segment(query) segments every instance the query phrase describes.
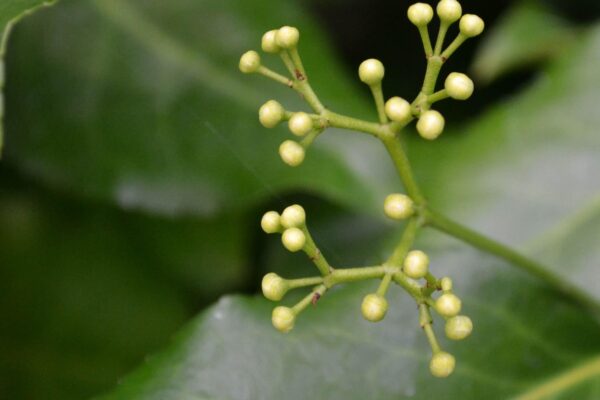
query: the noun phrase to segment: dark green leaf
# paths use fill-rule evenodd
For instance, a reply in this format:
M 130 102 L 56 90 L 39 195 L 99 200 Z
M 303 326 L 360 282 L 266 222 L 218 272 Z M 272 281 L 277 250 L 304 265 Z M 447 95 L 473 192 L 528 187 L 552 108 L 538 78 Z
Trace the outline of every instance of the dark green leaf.
M 344 105 L 349 112 L 360 110 L 361 103 L 314 24 L 293 4 L 273 0 L 257 3 L 243 0 L 144 2 L 117 0 L 98 0 L 86 2 L 67 1 L 20 26 L 10 57 L 8 96 L 8 160 L 21 170 L 49 184 L 125 206 L 170 214 L 190 213 L 208 215 L 275 196 L 282 190 L 301 188 L 356 206 L 373 205 L 372 184 L 362 179 L 358 164 L 348 157 L 356 157 L 356 145 L 348 150 L 345 159 L 326 139 L 312 149 L 305 165 L 292 170 L 281 162 L 277 153 L 278 144 L 290 136 L 284 125 L 271 132 L 258 124 L 257 111 L 262 102 L 275 97 L 293 110 L 305 107 L 295 93 L 257 76 L 245 76 L 237 70 L 239 57 L 245 50 L 259 47 L 262 32 L 285 23 L 297 25 L 302 31 L 301 50 L 312 79 L 324 102 Z M 263 62 L 280 70 L 280 59 L 266 54 Z
M 508 13 L 483 37 L 481 46 L 474 62 L 473 68 L 476 78 L 485 83 L 489 83 L 504 74 L 523 67 L 528 67 L 556 56 L 565 50 L 577 35 L 578 29 L 555 13 L 547 6 L 536 0 L 517 2 L 513 9 Z
M 5 80 L 4 63 L 4 57 L 6 53 L 7 43 L 12 27 L 24 16 L 31 13 L 40 7 L 49 5 L 55 2 L 52 0 L 3 0 L 0 6 L 0 157 L 2 152 L 4 137 L 3 127 L 4 105 L 4 96 L 3 92 Z

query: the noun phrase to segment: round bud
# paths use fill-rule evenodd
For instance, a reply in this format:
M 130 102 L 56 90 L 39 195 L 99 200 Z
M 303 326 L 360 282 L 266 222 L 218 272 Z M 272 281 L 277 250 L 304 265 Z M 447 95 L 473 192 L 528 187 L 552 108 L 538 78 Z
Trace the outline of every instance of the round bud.
M 277 31 L 276 38 L 277 44 L 282 48 L 287 49 L 291 49 L 295 47 L 298 43 L 300 34 L 297 28 L 288 26 L 284 26 Z
M 287 281 L 274 273 L 269 273 L 264 276 L 261 284 L 263 295 L 268 299 L 274 301 L 278 301 L 282 299 L 285 295 L 288 289 Z
M 291 140 L 286 140 L 280 145 L 279 149 L 279 153 L 283 161 L 287 164 L 293 167 L 299 166 L 303 162 L 305 155 L 305 151 L 303 147 L 298 143 Z
M 264 232 L 270 234 L 278 232 L 281 230 L 281 223 L 280 221 L 281 217 L 277 212 L 273 211 L 267 211 L 263 216 L 261 220 L 261 226 Z
M 452 280 L 449 277 L 445 277 L 441 279 L 441 287 L 444 292 L 448 292 L 452 290 L 453 284 Z
M 412 114 L 411 106 L 409 102 L 399 97 L 391 97 L 385 104 L 385 112 L 388 117 L 393 121 L 398 122 L 402 122 L 408 119 Z
M 386 197 L 384 204 L 384 212 L 386 215 L 388 217 L 395 220 L 402 220 L 408 218 L 414 214 L 414 206 L 413 202 L 411 198 L 403 194 L 391 194 Z
M 384 297 L 377 294 L 368 294 L 363 300 L 361 307 L 362 314 L 365 319 L 372 322 L 376 322 L 381 321 L 384 317 L 386 313 L 388 307 L 388 303 Z
M 424 3 L 416 3 L 409 7 L 407 12 L 408 18 L 411 22 L 418 27 L 426 26 L 430 23 L 433 17 L 433 11 L 432 7 L 428 4 Z
M 256 72 L 260 68 L 261 64 L 261 60 L 260 56 L 257 52 L 252 50 L 245 53 L 241 56 L 239 63 L 239 68 L 241 72 L 248 74 Z
M 446 352 L 442 351 L 435 354 L 432 358 L 430 362 L 430 370 L 432 375 L 439 378 L 444 378 L 450 376 L 454 370 L 456 362 L 454 356 Z
M 446 335 L 449 339 L 456 340 L 460 340 L 464 339 L 470 335 L 473 329 L 473 325 L 471 319 L 466 316 L 459 315 L 448 319 L 445 325 L 445 331 Z
M 272 315 L 272 323 L 275 328 L 281 332 L 286 333 L 292 330 L 294 326 L 295 318 L 295 314 L 291 308 L 282 306 L 278 306 L 273 310 Z
M 435 308 L 438 313 L 442 316 L 447 317 L 453 317 L 459 314 L 462 305 L 460 299 L 455 295 L 451 293 L 445 293 L 436 300 L 435 304 Z
M 262 36 L 261 44 L 262 50 L 267 53 L 278 53 L 282 50 L 278 44 L 276 39 L 278 30 L 271 30 L 267 32 Z
M 474 83 L 467 75 L 460 73 L 452 72 L 454 73 L 449 74 L 445 82 L 445 88 L 449 96 L 454 99 L 459 100 L 465 100 L 469 98 L 473 94 L 474 88 Z
M 283 119 L 285 115 L 285 111 L 282 105 L 278 102 L 274 100 L 269 100 L 259 108 L 259 120 L 262 125 L 267 128 L 273 128 L 279 124 Z
M 295 228 L 289 228 L 284 231 L 282 235 L 282 242 L 285 248 L 291 252 L 296 252 L 302 250 L 306 242 L 306 237 L 302 230 Z
M 479 16 L 471 14 L 466 14 L 461 18 L 459 26 L 461 34 L 462 34 L 468 37 L 474 37 L 480 35 L 483 31 L 485 27 L 485 23 Z
M 404 265 L 403 270 L 406 275 L 411 278 L 415 279 L 419 279 L 424 278 L 428 271 L 429 260 L 428 256 L 423 252 L 419 250 L 413 250 L 408 253 L 404 261 Z
M 384 66 L 379 60 L 375 59 L 369 59 L 362 62 L 359 67 L 359 77 L 361 81 L 368 85 L 375 85 L 380 84 L 384 76 L 385 72 Z
M 311 118 L 307 113 L 303 112 L 298 112 L 293 114 L 289 121 L 288 125 L 290 130 L 294 135 L 299 136 L 304 136 L 310 132 L 313 128 L 313 122 Z
M 434 140 L 443 132 L 445 124 L 445 120 L 443 116 L 437 111 L 433 110 L 428 110 L 421 114 L 416 126 L 417 130 L 421 137 L 428 140 Z
M 455 22 L 459 20 L 462 14 L 462 8 L 459 2 L 455 0 L 441 0 L 437 6 L 437 13 L 441 21 L 445 23 L 450 24 Z
M 281 224 L 286 228 L 295 228 L 303 226 L 305 224 L 306 216 L 305 211 L 302 206 L 296 204 L 288 207 L 284 210 L 281 216 Z

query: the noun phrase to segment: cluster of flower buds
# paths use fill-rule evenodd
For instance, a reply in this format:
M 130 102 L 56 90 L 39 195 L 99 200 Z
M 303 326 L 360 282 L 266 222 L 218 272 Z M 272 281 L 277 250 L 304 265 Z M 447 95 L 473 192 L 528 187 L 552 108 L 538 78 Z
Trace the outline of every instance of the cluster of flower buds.
M 243 73 L 257 73 L 297 91 L 314 112 L 288 111 L 277 101 L 269 100 L 259 108 L 259 121 L 265 128 L 273 128 L 286 121 L 289 129 L 297 139 L 283 141 L 278 150 L 283 161 L 290 166 L 298 166 L 304 161 L 306 150 L 327 127 L 336 127 L 370 134 L 380 139 L 396 162 L 396 166 L 410 196 L 397 193 L 386 196 L 383 209 L 386 216 L 397 221 L 408 220 L 402 239 L 388 260 L 380 265 L 356 268 L 340 269 L 331 267 L 314 242 L 306 226 L 306 213 L 300 205 L 289 206 L 280 214 L 272 210 L 263 215 L 261 226 L 266 233 L 280 233 L 283 247 L 292 252 L 304 251 L 320 272 L 320 276 L 297 279 L 285 279 L 274 273 L 267 274 L 262 281 L 262 292 L 268 300 L 281 301 L 290 289 L 312 287 L 311 292 L 293 307 L 278 306 L 273 310 L 272 323 L 280 332 L 289 332 L 294 326 L 297 316 L 311 304 L 315 304 L 330 288 L 338 284 L 378 278 L 380 283 L 376 291 L 365 296 L 360 307 L 363 316 L 367 321 L 376 322 L 383 320 L 389 307 L 385 296 L 391 283 L 396 283 L 414 298 L 419 307 L 419 321 L 432 349 L 430 369 L 435 377 L 448 377 L 455 368 L 455 357 L 441 349 L 432 326 L 431 309 L 445 320 L 445 335 L 452 340 L 460 340 L 469 336 L 473 328 L 472 320 L 461 314 L 462 301 L 453 293 L 451 278 L 438 279 L 429 271 L 429 257 L 421 250 L 411 250 L 417 230 L 421 224 L 424 201 L 418 190 L 405 183 L 410 170 L 397 137 L 404 127 L 416 119 L 416 130 L 423 139 L 434 140 L 444 131 L 445 118 L 431 106 L 444 99 L 467 100 L 474 92 L 474 82 L 465 74 L 454 72 L 446 77 L 443 89 L 436 91 L 436 85 L 443 64 L 466 40 L 481 34 L 485 24 L 477 15 L 463 14 L 461 4 L 455 0 L 439 0 L 436 10 L 441 25 L 434 45 L 431 41 L 428 27 L 434 16 L 434 9 L 426 3 L 413 4 L 408 10 L 408 18 L 419 30 L 427 60 L 427 69 L 421 91 L 411 103 L 397 95 L 385 101 L 382 88 L 385 68 L 378 59 L 369 59 L 360 64 L 358 71 L 359 79 L 370 88 L 378 114 L 378 123 L 358 119 L 336 113 L 325 108 L 309 84 L 307 75 L 297 49 L 300 37 L 298 29 L 288 26 L 266 32 L 262 37 L 261 48 L 266 53 L 279 55 L 290 75 L 285 76 L 265 67 L 257 51 L 248 51 L 240 58 L 239 67 Z M 459 33 L 453 41 L 444 48 L 445 38 L 451 25 L 459 21 Z

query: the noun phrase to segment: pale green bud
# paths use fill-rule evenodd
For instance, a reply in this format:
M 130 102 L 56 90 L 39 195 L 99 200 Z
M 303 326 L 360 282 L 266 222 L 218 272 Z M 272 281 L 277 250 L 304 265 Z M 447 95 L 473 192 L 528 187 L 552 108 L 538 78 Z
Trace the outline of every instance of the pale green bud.
M 282 235 L 282 242 L 285 248 L 291 252 L 297 252 L 303 249 L 306 242 L 306 237 L 303 231 L 297 228 L 289 228 L 284 231 Z
M 455 295 L 451 293 L 444 293 L 436 300 L 435 304 L 435 308 L 438 313 L 442 316 L 447 317 L 453 317 L 459 314 L 462 306 L 461 300 Z
M 313 128 L 313 122 L 311 118 L 307 113 L 303 112 L 295 112 L 289 120 L 288 125 L 290 130 L 294 135 L 302 137 L 309 133 Z
M 279 124 L 283 119 L 285 115 L 285 110 L 282 105 L 278 102 L 274 100 L 269 100 L 259 108 L 259 120 L 262 125 L 267 128 L 273 128 Z
M 454 99 L 459 100 L 465 100 L 469 98 L 473 94 L 474 88 L 474 84 L 472 80 L 466 75 L 461 73 L 453 72 L 447 78 L 445 82 L 445 88 L 449 96 Z
M 445 23 L 450 24 L 455 22 L 459 20 L 462 14 L 462 8 L 459 2 L 455 0 L 441 0 L 437 6 L 437 13 L 441 21 Z
M 279 232 L 282 228 L 280 220 L 280 216 L 277 212 L 273 211 L 267 211 L 263 216 L 261 220 L 261 226 L 264 232 L 270 234 Z
M 414 204 L 411 198 L 403 194 L 391 194 L 386 197 L 384 204 L 384 212 L 386 215 L 388 217 L 395 220 L 403 220 L 410 217 L 414 214 Z
M 446 335 L 449 339 L 456 340 L 460 340 L 464 339 L 470 335 L 473 329 L 473 324 L 470 318 L 466 316 L 458 315 L 447 320 L 445 327 L 445 331 Z
M 417 123 L 417 130 L 421 137 L 428 140 L 433 140 L 437 138 L 443 131 L 445 126 L 445 120 L 443 116 L 437 111 L 433 110 L 429 110 L 422 113 Z
M 281 49 L 277 42 L 276 38 L 278 30 L 270 30 L 263 35 L 261 42 L 261 46 L 263 51 L 267 53 L 280 53 Z
M 297 46 L 299 39 L 300 34 L 297 28 L 288 26 L 284 26 L 278 30 L 276 36 L 277 44 L 282 48 L 287 49 L 291 49 Z
M 480 35 L 483 31 L 485 27 L 485 23 L 479 16 L 471 14 L 466 14 L 461 18 L 459 26 L 461 34 L 462 34 L 468 37 L 474 37 Z
M 369 59 L 362 62 L 359 67 L 359 77 L 361 81 L 371 86 L 375 85 L 380 84 L 384 76 L 385 72 L 384 66 L 379 60 L 375 59 Z
M 454 356 L 444 351 L 434 354 L 430 362 L 430 370 L 432 375 L 439 378 L 445 378 L 452 374 L 453 370 L 454 372 L 456 362 Z
M 273 310 L 272 315 L 272 323 L 275 328 L 283 333 L 287 333 L 293 329 L 295 320 L 295 314 L 291 308 L 283 306 L 278 306 Z
M 433 11 L 432 7 L 428 4 L 424 3 L 416 3 L 409 7 L 407 12 L 408 18 L 415 26 L 420 27 L 428 25 L 431 21 L 433 17 Z
M 423 252 L 419 250 L 413 250 L 408 253 L 405 259 L 403 269 L 404 273 L 409 277 L 415 279 L 420 279 L 426 276 L 428 271 L 429 259 L 427 255 Z
M 298 143 L 291 140 L 285 140 L 281 145 L 279 149 L 279 153 L 283 161 L 287 164 L 293 167 L 299 166 L 303 161 L 305 157 L 305 151 L 303 147 Z
M 306 219 L 306 215 L 305 211 L 302 206 L 296 204 L 286 208 L 283 212 L 281 216 L 281 224 L 286 228 L 295 228 L 302 227 L 305 223 Z
M 285 295 L 288 289 L 288 285 L 286 280 L 274 273 L 269 273 L 264 276 L 261 284 L 263 295 L 268 299 L 274 301 L 278 301 L 282 299 Z
M 377 294 L 369 294 L 364 297 L 361 307 L 361 311 L 364 318 L 369 321 L 373 322 L 377 322 L 382 320 L 385 316 L 388 306 L 388 302 L 384 297 Z
M 399 97 L 391 97 L 385 104 L 385 110 L 386 114 L 392 121 L 399 122 L 403 122 L 407 120 L 412 114 L 411 106 L 409 102 Z
M 239 64 L 239 68 L 241 72 L 248 74 L 257 72 L 261 65 L 261 59 L 259 54 L 255 51 L 251 50 L 243 54 L 240 59 Z

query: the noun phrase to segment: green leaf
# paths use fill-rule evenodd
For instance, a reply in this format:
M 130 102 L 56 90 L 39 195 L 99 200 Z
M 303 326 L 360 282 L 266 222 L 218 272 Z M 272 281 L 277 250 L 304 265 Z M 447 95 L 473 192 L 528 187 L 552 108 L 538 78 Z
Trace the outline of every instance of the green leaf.
M 304 311 L 290 335 L 275 332 L 269 322 L 272 303 L 260 298 L 226 297 L 188 326 L 171 346 L 122 382 L 106 399 L 304 399 L 309 398 L 346 399 L 453 398 L 470 399 L 597 399 L 600 395 L 600 326 L 598 320 L 536 279 L 496 259 L 429 230 L 417 245 L 431 254 L 433 272 L 454 278 L 457 293 L 463 298 L 464 312 L 472 317 L 476 330 L 467 341 L 442 345 L 458 357 L 456 374 L 446 380 L 433 379 L 427 369 L 429 351 L 419 327 L 413 300 L 396 288 L 389 294 L 390 311 L 384 322 L 374 325 L 361 320 L 359 309 L 361 297 L 377 288 L 375 282 L 343 287 L 325 295 L 315 308 Z M 580 44 L 560 58 L 533 87 L 512 102 L 502 105 L 457 135 L 450 135 L 433 145 L 411 141 L 411 154 L 433 204 L 463 222 L 513 245 L 519 245 L 555 267 L 555 271 L 598 299 L 598 271 L 600 226 L 599 189 L 594 179 L 600 169 L 597 102 L 600 84 L 596 68 L 600 53 L 600 26 L 580 39 Z M 365 225 L 346 219 L 353 232 L 363 230 Z M 364 246 L 367 241 L 361 236 L 354 242 Z M 375 239 L 372 248 L 376 253 L 381 241 Z M 439 319 L 435 328 L 441 332 Z
M 4 96 L 3 92 L 5 81 L 5 75 L 4 58 L 6 53 L 8 38 L 13 27 L 20 19 L 41 7 L 53 4 L 55 0 L 4 0 L 0 6 L 0 158 L 2 154 L 4 139 L 3 123 L 4 111 Z
M 481 45 L 474 61 L 473 71 L 478 80 L 488 83 L 509 72 L 525 67 L 530 67 L 555 57 L 565 50 L 573 41 L 578 36 L 579 30 L 567 21 L 555 13 L 546 5 L 536 0 L 518 2 L 487 34 L 483 36 Z
M 245 232 L 229 220 L 165 219 L 123 212 L 114 208 L 80 203 L 68 198 L 32 188 L 31 182 L 24 182 L 2 170 L 0 177 L 0 310 L 3 319 L 0 334 L 0 393 L 9 398 L 41 398 L 72 399 L 85 398 L 109 388 L 124 374 L 141 361 L 144 356 L 162 346 L 202 302 L 211 301 L 222 292 L 239 288 L 246 280 Z
M 22 25 L 15 36 L 14 51 L 9 55 L 10 69 L 8 92 L 8 161 L 23 171 L 50 185 L 124 206 L 173 215 L 190 213 L 207 216 L 276 196 L 281 191 L 301 188 L 357 207 L 375 203 L 370 184 L 364 180 L 356 163 L 322 140 L 312 149 L 305 165 L 293 170 L 282 163 L 277 153 L 278 145 L 290 136 L 285 125 L 271 131 L 261 127 L 256 116 L 259 106 L 270 98 L 276 98 L 291 109 L 305 109 L 303 102 L 289 89 L 258 76 L 245 76 L 236 69 L 242 51 L 259 47 L 262 32 L 285 23 L 297 25 L 302 31 L 301 50 L 312 80 L 324 102 L 344 105 L 349 112 L 365 109 L 336 61 L 317 28 L 295 4 L 271 0 L 257 4 L 242 0 L 211 2 L 180 0 L 165 2 L 139 2 L 120 0 L 97 0 L 87 2 L 67 1 Z M 276 56 L 264 55 L 264 63 L 280 70 L 281 62 Z

